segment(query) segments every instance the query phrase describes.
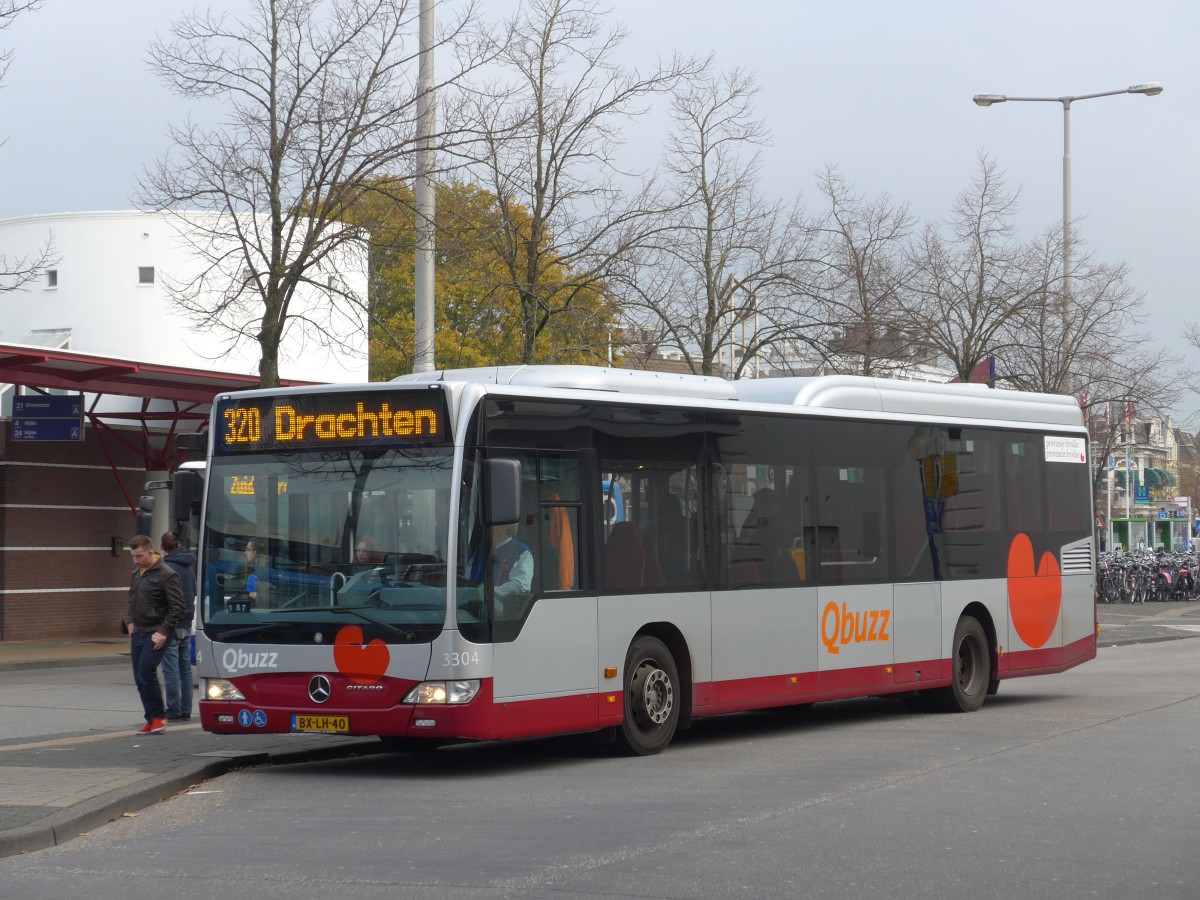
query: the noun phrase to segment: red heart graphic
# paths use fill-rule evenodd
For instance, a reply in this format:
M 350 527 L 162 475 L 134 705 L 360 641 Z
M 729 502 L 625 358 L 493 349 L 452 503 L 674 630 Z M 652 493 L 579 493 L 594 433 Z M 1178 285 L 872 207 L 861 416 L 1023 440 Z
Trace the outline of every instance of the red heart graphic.
M 363 633 L 358 625 L 350 625 L 340 629 L 335 638 L 333 651 L 335 666 L 340 673 L 356 684 L 371 684 L 379 681 L 386 671 L 390 661 L 390 654 L 386 645 L 381 639 L 374 639 L 368 644 L 363 644 Z
M 1034 552 L 1031 540 L 1026 534 L 1020 533 L 1015 536 L 1010 546 L 1007 571 L 1008 596 L 1012 620 L 1019 637 L 1030 647 L 1041 648 L 1052 635 L 1061 610 L 1062 580 L 1056 557 L 1048 551 L 1043 554 L 1036 573 L 1034 569 Z

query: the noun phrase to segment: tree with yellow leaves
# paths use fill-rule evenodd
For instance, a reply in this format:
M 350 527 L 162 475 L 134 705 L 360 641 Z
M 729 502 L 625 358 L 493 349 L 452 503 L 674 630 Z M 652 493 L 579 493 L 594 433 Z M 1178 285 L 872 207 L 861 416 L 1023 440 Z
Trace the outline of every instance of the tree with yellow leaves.
M 436 189 L 435 359 L 438 369 L 523 363 L 522 302 L 506 269 L 500 208 L 492 194 L 470 183 L 446 182 Z M 414 295 L 415 212 L 412 191 L 407 182 L 380 178 L 355 201 L 344 217 L 369 232 L 370 378 L 383 381 L 412 371 L 414 351 Z M 602 283 L 580 293 L 568 314 L 560 315 L 538 335 L 534 351 L 537 363 L 606 363 L 609 337 L 616 327 L 616 309 Z M 571 276 L 568 271 L 548 272 L 565 283 Z

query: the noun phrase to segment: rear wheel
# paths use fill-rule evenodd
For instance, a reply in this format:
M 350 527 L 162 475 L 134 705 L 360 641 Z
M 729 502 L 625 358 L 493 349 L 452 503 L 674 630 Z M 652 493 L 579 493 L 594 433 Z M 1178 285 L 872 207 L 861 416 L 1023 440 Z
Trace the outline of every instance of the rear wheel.
M 949 687 L 940 689 L 937 695 L 938 704 L 943 710 L 967 712 L 977 710 L 984 702 L 992 679 L 990 651 L 986 635 L 980 623 L 974 617 L 964 616 L 958 622 L 954 636 L 951 655 L 952 681 Z
M 616 737 L 616 750 L 632 755 L 651 755 L 661 752 L 671 741 L 679 723 L 681 702 L 679 677 L 676 665 L 668 648 L 659 639 L 640 635 L 632 643 L 627 654 L 624 678 L 624 718 Z

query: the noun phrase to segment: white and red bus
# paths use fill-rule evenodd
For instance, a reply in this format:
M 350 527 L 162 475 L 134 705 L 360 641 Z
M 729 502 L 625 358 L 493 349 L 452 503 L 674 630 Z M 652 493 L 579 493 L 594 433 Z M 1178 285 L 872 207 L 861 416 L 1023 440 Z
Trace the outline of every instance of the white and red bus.
M 220 733 L 309 732 L 379 736 L 398 746 L 610 730 L 620 748 L 640 755 L 661 751 L 683 721 L 712 714 L 882 694 L 955 710 L 975 710 L 1006 678 L 1062 671 L 1096 656 L 1095 574 L 1087 432 L 1073 398 L 847 376 L 746 381 L 566 366 L 443 371 L 376 384 L 246 392 L 219 396 L 214 405 L 201 542 L 199 657 L 202 726 Z M 533 565 L 523 583 L 498 587 L 493 545 L 509 538 L 513 526 Z

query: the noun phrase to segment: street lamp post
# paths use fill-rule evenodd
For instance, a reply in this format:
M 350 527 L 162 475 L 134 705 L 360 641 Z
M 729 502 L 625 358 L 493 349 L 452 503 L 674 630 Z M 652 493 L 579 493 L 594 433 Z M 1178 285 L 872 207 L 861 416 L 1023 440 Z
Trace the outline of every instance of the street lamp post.
M 1059 102 L 1063 105 L 1064 119 L 1063 191 L 1063 243 L 1064 265 L 1063 271 L 1064 297 L 1068 314 L 1070 310 L 1070 281 L 1072 274 L 1071 261 L 1071 164 L 1070 141 L 1070 105 L 1075 101 L 1124 94 L 1142 94 L 1148 96 L 1155 96 L 1163 92 L 1163 86 L 1155 81 L 1131 86 L 1125 89 L 1073 96 L 1049 97 L 1015 97 L 999 94 L 978 94 L 973 97 L 974 104 L 983 107 L 1005 102 Z
M 736 311 L 733 306 L 732 299 L 732 292 L 735 287 L 740 288 L 747 293 L 750 302 L 750 307 L 753 317 L 753 335 L 752 339 L 756 344 L 755 348 L 753 377 L 757 379 L 760 375 L 757 341 L 759 327 L 757 294 L 754 289 L 747 285 L 740 279 L 730 273 L 727 278 L 727 288 L 730 298 L 731 331 L 730 336 L 730 371 L 732 376 L 734 369 L 734 354 L 736 335 Z M 748 343 L 746 335 L 746 319 L 742 318 L 742 341 L 743 361 L 748 354 Z
M 417 177 L 414 184 L 416 245 L 414 275 L 414 373 L 435 371 L 435 194 L 433 176 L 435 157 L 434 136 L 436 119 L 434 64 L 435 29 L 434 20 L 434 0 L 419 0 L 419 92 L 416 98 L 418 144 L 417 151 Z

